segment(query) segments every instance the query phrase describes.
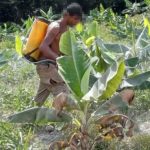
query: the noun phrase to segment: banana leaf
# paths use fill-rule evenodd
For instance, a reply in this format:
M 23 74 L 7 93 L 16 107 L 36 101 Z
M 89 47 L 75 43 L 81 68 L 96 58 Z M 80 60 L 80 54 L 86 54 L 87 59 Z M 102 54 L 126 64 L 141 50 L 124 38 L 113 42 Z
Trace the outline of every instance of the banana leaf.
M 124 53 L 124 54 L 128 51 L 130 50 L 127 46 L 119 44 L 115 44 L 111 43 L 113 44 L 104 44 L 104 45 L 108 52 L 109 51 L 113 53 Z
M 24 110 L 21 112 L 16 113 L 8 117 L 8 122 L 13 123 L 39 123 L 56 122 L 67 122 L 71 121 L 72 118 L 67 114 L 63 112 L 58 116 L 57 114 L 56 116 L 56 111 L 53 109 L 51 109 L 43 107 L 35 107 L 31 108 Z
M 150 81 L 146 81 L 141 84 L 141 85 L 134 87 L 134 89 L 139 90 L 145 90 L 150 89 Z
M 146 87 L 148 88 L 149 87 L 149 83 L 148 79 L 150 78 L 150 71 L 143 73 L 137 75 L 133 77 L 124 79 L 120 87 L 121 89 L 129 87 L 132 88 L 138 89 L 139 88 L 140 89 L 145 86 Z
M 94 84 L 88 93 L 84 96 L 83 96 L 82 100 L 83 99 L 88 101 L 92 99 L 96 99 L 100 98 L 102 99 L 106 99 L 112 96 L 119 86 L 121 82 L 122 78 L 124 74 L 125 68 L 124 61 L 120 61 L 119 63 L 115 62 L 112 66 L 110 66 L 104 74 L 99 78 L 98 79 Z
M 135 65 L 138 65 L 140 60 L 139 59 L 138 57 L 132 57 L 134 58 L 129 58 L 125 60 L 125 63 L 127 67 L 131 67 L 132 68 L 137 66 Z
M 141 49 L 148 45 L 149 44 L 148 39 L 149 41 L 148 30 L 146 26 L 141 33 L 138 38 L 135 46 L 137 47 L 135 48 L 141 48 Z
M 107 101 L 98 108 L 92 115 L 94 118 L 94 116 L 96 117 L 106 115 L 112 113 L 112 111 L 116 111 L 116 110 L 121 113 L 127 112 L 125 111 L 128 109 L 128 105 L 125 101 L 124 102 L 122 98 L 119 94 L 115 94 L 117 95 L 114 95 L 111 99 Z
M 139 52 L 139 57 L 142 62 L 146 61 L 150 61 L 150 44 L 145 47 L 146 48 L 141 49 L 140 54 Z
M 101 56 L 106 63 L 111 65 L 111 64 L 115 62 L 116 58 L 116 54 L 115 56 L 113 52 L 112 54 L 110 51 L 109 52 L 105 46 L 103 41 L 99 38 L 96 39 L 96 44 L 99 49 L 100 49 L 101 55 Z
M 60 51 L 65 54 L 65 56 L 59 57 L 57 60 L 59 73 L 62 77 L 65 82 L 68 86 L 69 88 L 77 99 L 78 100 L 80 100 L 82 96 L 86 93 L 87 93 L 89 86 L 89 78 L 91 70 L 92 69 L 90 60 L 86 53 L 79 47 L 76 38 L 75 40 L 75 36 L 71 30 L 68 31 L 62 35 L 60 42 Z
M 94 21 L 88 25 L 88 33 L 90 36 L 94 36 L 97 37 L 98 36 L 99 28 L 98 30 L 99 25 L 98 27 L 98 22 L 96 21 Z

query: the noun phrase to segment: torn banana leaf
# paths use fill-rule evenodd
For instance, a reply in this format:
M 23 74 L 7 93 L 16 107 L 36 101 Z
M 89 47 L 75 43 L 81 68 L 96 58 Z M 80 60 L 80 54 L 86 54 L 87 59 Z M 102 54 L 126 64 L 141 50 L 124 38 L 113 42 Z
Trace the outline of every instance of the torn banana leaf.
M 124 113 L 128 110 L 128 104 L 124 101 L 123 101 L 122 97 L 118 94 L 114 96 L 109 100 L 107 101 L 96 110 L 92 115 L 92 116 L 98 118 L 96 117 L 101 117 L 105 115 L 113 113 L 117 111 L 117 112 Z
M 72 120 L 71 116 L 63 112 L 60 113 L 58 117 L 56 114 L 56 110 L 42 107 L 32 107 L 34 108 L 27 109 L 21 112 L 19 112 L 8 117 L 8 121 L 11 123 L 38 123 L 55 122 L 70 122 Z

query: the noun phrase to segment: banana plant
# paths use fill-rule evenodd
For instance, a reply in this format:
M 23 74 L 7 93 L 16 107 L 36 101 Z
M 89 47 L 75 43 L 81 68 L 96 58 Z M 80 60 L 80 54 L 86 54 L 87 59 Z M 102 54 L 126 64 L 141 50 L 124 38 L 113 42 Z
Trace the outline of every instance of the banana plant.
M 90 16 L 88 16 L 89 20 L 95 20 L 101 23 L 106 23 L 107 24 L 110 20 L 111 17 L 112 19 L 115 15 L 115 14 L 111 8 L 109 8 L 105 9 L 102 4 L 101 6 L 100 4 L 99 11 L 98 8 L 96 8 L 90 11 Z
M 60 16 L 59 14 L 54 14 L 52 8 L 53 7 L 49 7 L 48 11 L 46 13 L 44 10 L 40 9 L 40 12 L 41 16 L 49 20 L 49 21 L 54 20 Z
M 24 20 L 22 18 L 22 24 L 23 22 L 22 29 L 25 29 L 23 30 L 24 32 L 25 33 L 29 32 L 29 30 L 30 30 L 34 20 L 34 17 L 30 17 L 29 15 L 28 19 Z
M 127 83 L 129 87 L 135 87 L 141 89 L 143 87 L 145 90 L 146 88 L 149 89 L 150 87 L 150 81 L 149 83 L 150 74 L 149 70 L 150 70 L 149 66 L 150 58 L 150 51 L 149 46 L 150 48 L 149 33 L 149 27 L 147 24 L 137 39 L 137 42 L 136 40 L 134 48 L 130 48 L 131 50 L 131 55 L 126 59 L 126 63 L 128 67 L 129 70 L 128 70 L 131 75 L 128 75 L 128 76 L 124 81 L 122 86 L 125 87 L 127 87 Z M 141 71 L 139 72 L 135 72 L 137 69 Z M 127 79 L 128 78 L 130 79 Z
M 67 147 L 85 150 L 94 149 L 95 142 L 116 135 L 117 138 L 117 132 L 122 132 L 124 135 L 123 129 L 126 126 L 121 125 L 121 120 L 128 121 L 132 124 L 132 121 L 127 116 L 122 114 L 119 112 L 110 116 L 110 112 L 114 106 L 117 108 L 123 107 L 128 105 L 120 94 L 115 95 L 111 98 L 114 93 L 115 93 L 119 86 L 124 75 L 125 68 L 125 64 L 123 59 L 119 59 L 118 61 L 113 61 L 105 71 L 97 77 L 96 71 L 93 66 L 93 64 L 98 58 L 89 56 L 82 46 L 78 42 L 78 41 L 73 32 L 69 30 L 62 35 L 60 42 L 60 49 L 64 56 L 62 56 L 57 59 L 58 69 L 61 76 L 70 90 L 71 92 L 71 99 L 79 107 L 72 109 L 68 112 L 64 109 L 65 105 L 61 106 L 63 110 L 58 116 L 56 112 L 58 107 L 54 109 L 52 108 L 36 108 L 38 107 L 28 109 L 10 116 L 8 117 L 9 122 L 16 123 L 34 123 L 59 122 L 63 122 L 71 124 L 75 126 L 74 131 L 68 134 L 67 139 L 71 139 L 66 142 L 55 142 L 50 144 L 50 149 L 58 147 L 58 149 L 62 149 L 63 147 Z M 118 129 L 118 126 L 114 126 L 114 128 L 108 129 L 108 132 L 103 133 L 105 126 L 109 127 L 110 125 L 106 124 L 111 121 L 111 124 L 119 124 L 123 127 Z M 99 101 L 110 99 L 111 100 L 102 106 L 103 109 L 99 108 Z M 60 105 L 62 99 L 57 100 L 57 105 Z M 95 81 L 91 82 L 91 75 L 94 76 Z M 105 59 L 110 63 L 110 59 L 105 56 Z M 106 109 L 112 104 L 114 104 L 111 109 Z M 91 130 L 95 130 L 94 132 Z
M 148 10 L 148 8 L 149 7 L 145 6 L 145 2 L 143 1 L 139 2 L 141 3 L 134 2 L 136 3 L 133 3 L 132 7 L 131 5 L 130 8 L 123 10 L 123 12 L 121 13 L 126 14 L 130 14 L 132 16 L 138 14 L 140 14 Z
M 94 36 L 94 38 L 90 37 L 87 39 L 87 43 L 85 43 L 87 46 L 86 53 L 87 51 L 91 58 L 92 57 L 97 57 L 97 62 L 96 60 L 94 64 L 93 62 L 93 66 L 96 71 L 97 72 L 101 73 L 106 71 L 106 70 L 110 65 L 111 64 L 121 56 L 125 58 L 126 72 L 120 89 L 128 87 L 137 89 L 141 89 L 142 87 L 149 89 L 149 76 L 149 71 L 150 51 L 149 47 L 150 42 L 149 39 L 149 35 L 150 27 L 148 19 L 143 20 L 145 21 L 145 27 L 142 32 L 141 32 L 137 38 L 137 40 L 133 43 L 133 47 L 132 45 L 127 46 L 122 44 L 110 43 L 106 43 L 101 39 L 98 37 Z M 142 76 L 142 78 L 141 82 L 138 81 Z M 148 67 L 143 67 L 146 66 Z
M 109 116 L 108 110 L 104 112 L 100 115 L 96 115 L 100 107 L 96 112 L 92 110 L 92 104 L 101 100 L 105 100 L 113 95 L 118 87 L 124 74 L 125 69 L 125 65 L 122 59 L 117 62 L 113 61 L 112 65 L 110 65 L 106 71 L 98 77 L 91 87 L 89 86 L 90 82 L 90 76 L 91 74 L 95 75 L 93 72 L 94 69 L 92 65 L 96 59 L 93 59 L 93 57 L 89 57 L 85 51 L 81 47 L 78 43 L 73 32 L 69 31 L 63 34 L 60 42 L 60 46 L 61 52 L 66 55 L 57 59 L 58 64 L 59 72 L 62 77 L 70 90 L 72 92 L 73 98 L 78 104 L 80 106 L 77 113 L 79 113 L 78 117 L 75 118 L 78 123 L 79 128 L 71 137 L 69 141 L 65 143 L 61 142 L 55 142 L 50 145 L 50 149 L 56 146 L 59 149 L 61 145 L 68 147 L 77 149 L 81 149 L 85 150 L 94 149 L 95 141 L 104 137 L 98 132 L 97 136 L 92 134 L 93 132 L 91 129 L 95 128 L 98 124 L 103 127 L 102 122 L 105 122 L 104 127 L 107 123 L 104 120 L 108 117 L 109 122 L 111 119 L 113 124 L 116 117 L 118 121 L 122 118 L 127 118 L 120 114 Z M 111 102 L 116 100 L 121 102 L 123 105 L 122 96 L 116 95 L 110 100 Z M 103 107 L 105 108 L 107 104 L 104 104 Z M 126 120 L 133 122 L 128 118 Z M 116 98 L 119 97 L 119 99 Z

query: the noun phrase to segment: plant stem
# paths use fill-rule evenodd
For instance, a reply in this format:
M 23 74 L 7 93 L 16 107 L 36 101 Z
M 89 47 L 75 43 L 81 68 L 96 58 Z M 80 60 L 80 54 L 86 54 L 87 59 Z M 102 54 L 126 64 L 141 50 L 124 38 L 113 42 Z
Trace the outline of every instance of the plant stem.
M 87 117 L 88 107 L 88 103 L 86 103 L 84 109 L 83 113 L 84 115 L 82 122 L 83 127 L 83 131 L 84 133 L 87 129 Z
M 133 50 L 133 55 L 136 56 L 136 45 L 135 47 L 136 42 L 135 35 L 135 31 L 134 22 L 132 22 L 132 38 Z

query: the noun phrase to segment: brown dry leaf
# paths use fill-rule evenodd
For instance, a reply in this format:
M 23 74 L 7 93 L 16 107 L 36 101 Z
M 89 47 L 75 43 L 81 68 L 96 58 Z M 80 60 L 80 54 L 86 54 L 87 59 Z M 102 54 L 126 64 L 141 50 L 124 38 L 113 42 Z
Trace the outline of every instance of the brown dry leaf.
M 61 150 L 69 146 L 68 142 L 60 141 L 55 141 L 57 142 L 52 142 L 49 147 L 49 150 Z
M 75 146 L 76 148 L 78 144 L 80 139 L 81 139 L 81 133 L 74 133 L 71 137 L 69 142 L 71 146 L 72 145 Z

